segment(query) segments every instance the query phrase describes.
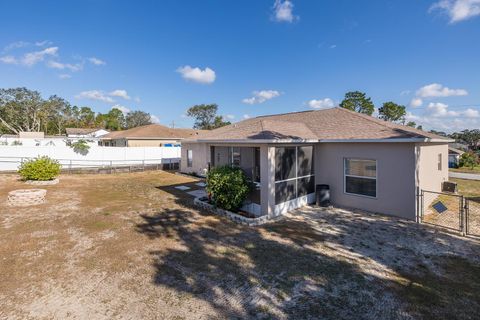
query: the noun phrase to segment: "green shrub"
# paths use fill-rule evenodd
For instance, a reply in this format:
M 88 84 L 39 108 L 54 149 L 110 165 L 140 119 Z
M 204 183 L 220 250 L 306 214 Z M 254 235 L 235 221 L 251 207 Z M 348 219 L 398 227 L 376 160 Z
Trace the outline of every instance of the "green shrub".
M 207 174 L 207 192 L 212 196 L 212 200 L 215 205 L 225 210 L 236 211 L 241 207 L 247 196 L 250 190 L 250 184 L 244 172 L 239 168 L 235 168 L 228 166 L 223 166 L 219 167 L 216 167 L 210 170 Z
M 58 176 L 60 172 L 61 166 L 57 161 L 45 156 L 23 162 L 20 166 L 18 171 L 21 176 L 23 180 L 37 180 L 42 181 L 53 180 Z
M 478 155 L 471 151 L 470 152 L 466 152 L 462 154 L 459 160 L 459 166 L 462 167 L 470 167 L 473 171 L 473 169 L 477 164 L 478 166 L 479 160 Z

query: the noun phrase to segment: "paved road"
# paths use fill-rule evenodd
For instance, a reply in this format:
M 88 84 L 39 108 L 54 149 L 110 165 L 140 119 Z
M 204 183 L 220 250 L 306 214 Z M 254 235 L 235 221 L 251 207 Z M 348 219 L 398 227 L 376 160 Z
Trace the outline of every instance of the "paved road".
M 480 180 L 480 174 L 463 173 L 455 172 L 449 172 L 449 177 L 454 178 L 464 179 L 473 180 Z

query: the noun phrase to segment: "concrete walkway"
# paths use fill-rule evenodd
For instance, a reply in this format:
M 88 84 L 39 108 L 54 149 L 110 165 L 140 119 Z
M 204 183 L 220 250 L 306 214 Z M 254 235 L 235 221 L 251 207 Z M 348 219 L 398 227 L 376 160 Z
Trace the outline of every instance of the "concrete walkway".
M 449 175 L 449 177 L 452 178 L 464 179 L 473 180 L 480 180 L 480 174 L 463 173 L 457 172 L 451 172 L 450 170 Z

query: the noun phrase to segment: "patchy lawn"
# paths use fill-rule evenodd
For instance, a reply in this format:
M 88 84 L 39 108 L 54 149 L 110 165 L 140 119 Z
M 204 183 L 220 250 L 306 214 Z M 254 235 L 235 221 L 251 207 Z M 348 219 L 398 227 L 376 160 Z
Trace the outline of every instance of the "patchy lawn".
M 8 191 L 27 187 L 13 176 L 0 175 L 0 318 L 23 319 L 222 319 L 226 318 L 305 319 L 475 319 L 480 312 L 480 243 L 472 239 L 462 238 L 408 221 L 340 210 L 320 210 L 305 208 L 278 222 L 254 228 L 237 225 L 227 220 L 200 212 L 191 206 L 193 198 L 172 186 L 185 183 L 195 189 L 193 179 L 159 171 L 153 172 L 107 175 L 83 175 L 61 176 L 60 184 L 46 187 L 48 204 L 27 208 L 10 208 L 3 205 Z
M 470 167 L 451 168 L 448 169 L 453 172 L 466 173 L 480 174 L 480 166 L 475 166 L 473 169 Z
M 479 198 L 480 200 L 480 181 L 478 180 L 472 180 L 460 179 L 450 178 L 449 180 L 457 183 L 458 187 L 458 193 L 463 195 L 467 197 L 472 197 Z

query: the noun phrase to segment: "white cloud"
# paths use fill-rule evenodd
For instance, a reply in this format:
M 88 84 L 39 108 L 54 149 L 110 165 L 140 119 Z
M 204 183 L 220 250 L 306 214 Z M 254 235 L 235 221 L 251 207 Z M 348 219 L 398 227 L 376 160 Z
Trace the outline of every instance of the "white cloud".
M 20 63 L 26 66 L 32 66 L 39 62 L 44 60 L 46 55 L 47 56 L 55 56 L 57 55 L 58 47 L 50 47 L 43 50 L 34 52 L 26 53 L 21 60 Z
M 106 62 L 102 60 L 95 57 L 91 57 L 87 59 L 89 60 L 88 61 L 95 65 L 99 66 L 100 65 L 105 65 L 106 63 Z
M 51 60 L 47 62 L 47 67 L 61 70 L 65 70 L 65 69 L 69 70 L 73 72 L 79 71 L 83 69 L 83 65 L 82 63 L 72 64 L 67 63 L 63 63 L 56 61 Z
M 117 109 L 121 111 L 124 115 L 127 115 L 131 110 L 127 107 L 117 104 L 114 105 L 110 108 L 113 109 Z
M 106 95 L 103 91 L 97 90 L 91 90 L 89 91 L 84 91 L 75 96 L 75 98 L 80 99 L 84 99 L 95 100 L 104 102 L 109 103 L 113 103 L 114 101 L 110 96 Z
M 445 87 L 441 84 L 436 83 L 432 83 L 432 84 L 427 85 L 417 90 L 416 95 L 418 97 L 423 98 L 438 97 L 461 96 L 467 95 L 468 93 L 466 90 L 462 89 L 451 89 L 447 87 Z
M 317 109 L 322 109 L 331 108 L 335 107 L 335 104 L 333 100 L 329 98 L 324 98 L 326 99 L 321 99 L 317 100 L 315 99 L 308 101 L 308 105 L 312 108 Z
M 259 91 L 253 91 L 253 95 L 252 97 L 243 99 L 242 102 L 248 104 L 258 104 L 274 98 L 280 96 L 281 92 L 274 90 L 263 90 Z
M 72 77 L 70 74 L 59 74 L 59 78 L 62 79 L 68 79 Z
M 454 23 L 469 19 L 474 17 L 480 15 L 480 0 L 440 0 L 432 5 L 429 10 L 429 12 L 436 10 L 440 10 L 447 14 L 450 19 L 450 23 Z
M 159 117 L 158 117 L 154 115 L 150 115 L 150 120 L 152 123 L 159 124 L 160 122 L 160 121 Z
M 6 56 L 0 57 L 0 61 L 6 64 L 18 64 L 18 62 L 16 58 L 13 56 L 10 55 Z
M 329 46 L 330 49 L 334 49 L 338 46 L 335 44 L 333 44 Z
M 433 117 L 437 117 L 458 116 L 459 114 L 458 112 L 454 111 L 449 111 L 448 109 L 448 105 L 447 105 L 443 103 L 433 103 L 433 102 L 428 105 L 426 111 L 427 109 L 428 114 Z
M 418 107 L 422 105 L 423 104 L 423 100 L 420 98 L 413 98 L 410 103 L 410 106 L 414 107 Z
M 236 117 L 235 116 L 231 114 L 228 114 L 223 117 L 230 120 L 232 120 Z
M 204 84 L 210 84 L 214 82 L 216 78 L 216 76 L 215 71 L 207 67 L 203 70 L 197 67 L 193 68 L 191 66 L 187 65 L 179 68 L 176 71 L 181 74 L 184 79 Z
M 44 46 L 53 44 L 52 43 L 52 42 L 48 40 L 43 40 L 45 41 L 39 41 L 35 42 L 35 46 L 43 47 Z
M 288 22 L 290 23 L 299 18 L 297 16 L 293 15 L 293 8 L 294 6 L 292 2 L 288 0 L 275 0 L 275 2 L 273 6 L 273 17 L 275 21 L 282 22 Z
M 131 99 L 126 90 L 117 89 L 109 93 L 110 96 L 124 98 L 122 99 L 129 100 Z
M 30 43 L 29 42 L 21 41 L 18 41 L 11 43 L 4 47 L 4 52 L 10 51 L 11 50 L 20 48 L 25 47 L 30 45 Z
M 480 112 L 477 110 L 470 108 L 469 108 L 464 111 L 463 110 L 463 114 L 467 117 L 472 118 L 478 118 L 480 116 Z
M 248 114 L 244 114 L 243 117 L 245 119 L 249 119 L 252 117 Z

